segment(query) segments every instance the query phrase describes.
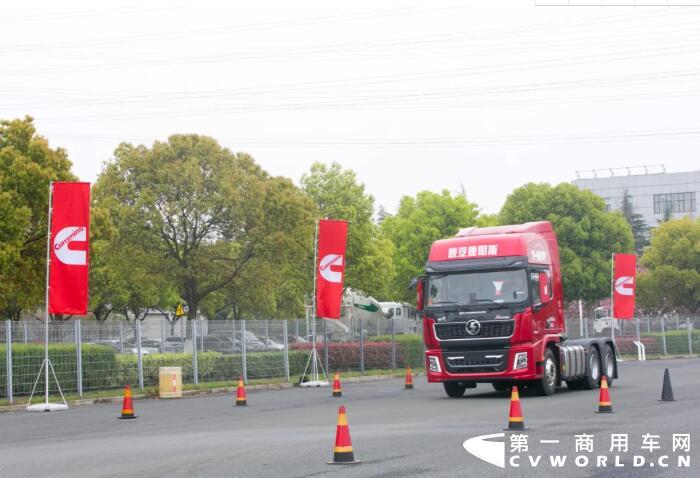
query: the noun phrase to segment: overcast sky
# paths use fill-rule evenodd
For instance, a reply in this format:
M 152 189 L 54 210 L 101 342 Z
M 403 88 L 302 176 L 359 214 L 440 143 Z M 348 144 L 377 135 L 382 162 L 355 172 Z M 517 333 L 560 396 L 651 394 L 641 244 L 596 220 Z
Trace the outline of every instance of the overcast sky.
M 529 181 L 561 182 L 575 180 L 577 170 L 663 164 L 669 172 L 700 169 L 700 7 L 553 7 L 536 5 L 535 0 L 513 1 L 430 2 L 409 0 L 336 2 L 322 1 L 189 2 L 181 1 L 122 2 L 66 1 L 26 1 L 5 2 L 0 20 L 0 118 L 34 116 L 38 130 L 55 146 L 65 147 L 81 180 L 93 181 L 120 141 L 149 144 L 175 133 L 210 134 L 232 150 L 249 152 L 269 173 L 299 179 L 314 161 L 337 162 L 356 171 L 378 203 L 393 212 L 402 196 L 422 190 L 461 189 L 486 212 L 497 212 L 510 190 Z

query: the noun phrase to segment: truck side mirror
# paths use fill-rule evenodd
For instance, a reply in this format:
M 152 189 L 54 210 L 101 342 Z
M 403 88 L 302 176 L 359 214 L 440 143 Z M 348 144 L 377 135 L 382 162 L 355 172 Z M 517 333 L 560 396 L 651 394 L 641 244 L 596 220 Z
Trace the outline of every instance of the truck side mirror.
M 416 308 L 418 311 L 422 311 L 424 307 L 423 301 L 424 293 L 424 287 L 423 289 L 424 279 L 422 278 L 418 280 L 416 288 L 417 297 L 416 302 Z
M 539 272 L 539 301 L 542 305 L 549 303 L 550 299 L 549 294 L 549 279 L 548 275 L 544 272 Z

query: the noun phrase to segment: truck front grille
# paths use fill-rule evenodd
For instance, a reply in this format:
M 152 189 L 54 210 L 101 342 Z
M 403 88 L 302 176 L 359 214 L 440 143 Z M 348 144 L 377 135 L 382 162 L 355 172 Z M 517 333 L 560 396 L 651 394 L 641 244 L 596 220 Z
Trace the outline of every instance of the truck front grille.
M 435 331 L 436 335 L 439 340 L 456 340 L 476 338 L 506 338 L 512 335 L 514 327 L 514 320 L 503 321 L 481 322 L 481 327 L 478 333 L 471 335 L 467 334 L 466 322 L 458 322 L 435 324 Z

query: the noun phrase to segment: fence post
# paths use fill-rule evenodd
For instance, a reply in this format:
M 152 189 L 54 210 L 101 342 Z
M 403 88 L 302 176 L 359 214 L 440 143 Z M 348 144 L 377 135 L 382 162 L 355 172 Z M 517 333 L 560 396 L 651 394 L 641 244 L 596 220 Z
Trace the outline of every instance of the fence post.
M 136 330 L 137 352 L 137 363 L 138 375 L 139 389 L 142 390 L 144 389 L 144 383 L 143 366 L 141 344 L 141 321 L 136 317 Z
M 268 319 L 265 319 L 264 323 L 265 345 L 265 349 L 266 353 L 268 351 L 269 331 L 269 324 Z
M 241 334 L 242 336 L 241 343 L 242 371 L 244 383 L 248 383 L 247 365 L 246 336 L 246 332 L 245 319 L 241 319 Z
M 12 365 L 12 329 L 10 320 L 6 320 L 6 355 L 7 397 L 10 404 L 14 403 L 13 402 L 13 388 Z
M 23 324 L 24 338 L 24 342 L 25 344 L 28 343 L 28 332 L 27 321 L 25 320 L 24 319 Z
M 124 353 L 124 349 L 123 344 L 124 340 L 123 339 L 123 323 L 121 320 L 119 323 L 119 349 L 120 353 Z
M 667 348 L 665 330 L 665 320 L 663 316 L 662 316 L 660 320 L 661 320 L 661 328 L 662 338 L 663 354 L 667 356 Z
M 327 323 L 326 319 L 322 319 L 323 321 L 324 346 L 324 365 L 326 374 L 330 374 L 329 367 L 329 361 L 328 342 Z
M 196 319 L 192 321 L 192 357 L 193 377 L 193 381 L 194 385 L 198 385 L 198 372 L 197 351 L 198 347 L 197 340 L 197 323 Z
M 284 360 L 284 368 L 286 380 L 288 383 L 290 380 L 289 355 L 288 332 L 288 322 L 285 318 L 283 321 L 283 330 Z
M 391 365 L 393 371 L 396 367 L 396 341 L 395 326 L 395 322 L 393 318 L 390 318 L 391 328 Z
M 169 319 L 166 317 L 162 317 L 161 322 L 161 337 L 160 352 L 162 353 L 165 351 L 166 335 L 168 335 L 166 332 L 166 328 L 168 328 L 169 323 Z M 166 325 L 166 322 L 168 322 L 168 325 Z
M 82 341 L 82 336 L 81 321 L 79 318 L 75 323 L 75 341 L 76 345 L 77 365 L 77 388 L 79 397 L 83 396 L 82 369 L 82 349 L 81 345 Z
M 364 327 L 363 329 L 364 322 L 362 318 L 358 319 L 359 327 L 360 349 L 360 370 L 363 375 L 365 369 L 364 362 Z
M 298 341 L 299 337 L 299 319 L 294 319 L 295 329 L 295 341 Z
M 688 343 L 689 355 L 693 355 L 692 344 L 692 330 L 691 325 L 690 318 L 691 317 L 687 316 L 686 320 L 688 335 Z

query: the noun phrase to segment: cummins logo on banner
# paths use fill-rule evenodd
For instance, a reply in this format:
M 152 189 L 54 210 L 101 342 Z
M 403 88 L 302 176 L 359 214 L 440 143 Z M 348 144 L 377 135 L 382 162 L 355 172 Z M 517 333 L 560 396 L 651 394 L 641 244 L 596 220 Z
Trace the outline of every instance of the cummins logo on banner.
M 87 314 L 88 298 L 89 203 L 90 199 L 90 184 L 81 182 L 55 182 L 51 187 L 52 202 L 50 231 L 49 298 L 49 313 L 83 315 Z
M 346 221 L 330 220 L 319 221 L 317 254 L 319 258 L 316 271 L 317 280 L 316 289 L 316 313 L 317 317 L 338 319 L 340 314 L 343 290 L 343 281 L 347 240 L 347 229 L 348 225 Z
M 343 266 L 343 256 L 338 254 L 328 254 L 322 258 L 319 264 L 319 273 L 323 279 L 329 282 L 338 283 L 342 283 L 343 273 L 339 270 L 334 270 L 334 268 L 339 268 Z
M 54 239 L 54 251 L 58 260 L 67 265 L 87 265 L 87 250 L 74 250 L 69 247 L 72 242 L 86 242 L 86 228 L 82 226 L 79 227 L 67 227 L 58 232 Z
M 613 317 L 619 319 L 631 319 L 634 317 L 635 295 L 636 257 L 634 254 L 614 254 L 614 261 L 613 288 Z

